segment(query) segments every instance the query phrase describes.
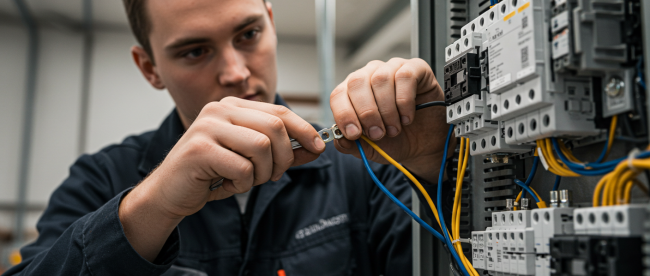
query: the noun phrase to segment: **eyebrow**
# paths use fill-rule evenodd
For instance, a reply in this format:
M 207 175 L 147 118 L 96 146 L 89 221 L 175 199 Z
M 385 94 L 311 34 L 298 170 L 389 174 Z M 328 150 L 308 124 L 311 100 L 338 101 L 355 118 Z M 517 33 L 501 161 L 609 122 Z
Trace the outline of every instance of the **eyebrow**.
M 188 45 L 204 43 L 211 41 L 211 39 L 207 38 L 203 38 L 192 37 L 186 38 L 179 39 L 174 42 L 166 47 L 164 48 L 168 51 L 172 51 L 184 47 Z M 248 26 L 264 17 L 261 15 L 252 15 L 241 21 L 241 23 L 234 27 L 233 32 L 234 33 L 238 32 L 244 29 Z
M 248 17 L 241 22 L 243 23 L 241 23 L 234 28 L 233 32 L 235 32 L 235 33 L 240 31 L 247 27 L 249 25 L 257 21 L 263 17 L 262 13 L 258 15 L 253 15 Z
M 184 47 L 188 45 L 203 43 L 208 42 L 211 40 L 207 38 L 184 38 L 176 41 L 170 45 L 166 47 L 165 47 L 167 51 L 172 51 L 176 49 Z

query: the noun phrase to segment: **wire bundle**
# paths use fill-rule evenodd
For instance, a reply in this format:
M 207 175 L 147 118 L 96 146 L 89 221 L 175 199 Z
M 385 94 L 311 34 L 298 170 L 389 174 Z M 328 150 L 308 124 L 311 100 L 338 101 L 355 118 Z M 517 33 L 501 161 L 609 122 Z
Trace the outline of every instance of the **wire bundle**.
M 618 163 L 625 159 L 625 157 L 605 162 L 603 162 L 609 154 L 614 140 L 614 136 L 617 123 L 618 116 L 614 116 L 611 121 L 607 143 L 596 162 L 585 163 L 577 159 L 565 145 L 562 141 L 555 138 L 548 138 L 537 141 L 538 150 L 548 165 L 548 170 L 557 175 L 566 177 L 593 176 L 603 175 L 613 171 Z M 650 152 L 645 152 L 638 156 L 643 158 L 650 156 Z
M 360 154 L 367 171 L 377 186 L 394 202 L 417 222 L 423 227 L 437 238 L 447 245 L 453 258 L 459 266 L 463 275 L 479 276 L 478 272 L 475 270 L 469 261 L 464 255 L 460 244 L 451 241 L 450 237 L 452 237 L 445 225 L 444 216 L 442 219 L 436 207 L 428 193 L 417 179 L 407 170 L 387 154 L 377 145 L 362 134 L 361 138 L 390 163 L 406 175 L 416 186 L 425 198 L 443 232 L 442 235 L 416 215 L 387 190 L 383 184 L 377 179 L 368 162 L 359 140 L 356 141 Z M 446 159 L 444 155 L 439 174 L 438 193 L 438 204 L 440 207 L 442 181 Z M 445 152 L 448 152 L 449 146 L 449 141 L 453 132 L 453 125 L 450 125 L 445 144 Z M 462 187 L 462 180 L 467 164 L 468 158 L 464 158 L 464 167 L 459 169 L 460 182 Z M 460 206 L 456 205 L 460 203 L 460 196 L 457 196 L 455 200 L 459 200 L 453 204 L 458 207 L 454 213 L 454 217 L 460 218 Z M 459 229 L 459 221 L 452 221 L 452 231 L 454 231 L 454 223 L 457 223 Z M 468 157 L 469 149 L 468 147 L 465 152 L 464 157 Z M 453 235 L 458 241 L 459 235 Z M 461 190 L 462 189 L 457 189 L 457 193 Z M 455 232 L 459 234 L 459 230 Z
M 469 138 L 460 138 L 461 141 L 458 162 L 458 167 L 456 179 L 456 187 L 452 215 L 452 237 L 453 239 L 452 244 L 457 253 L 461 258 L 463 265 L 467 268 L 471 275 L 478 275 L 476 271 L 464 254 L 462 250 L 462 246 L 460 242 L 461 239 L 460 234 L 460 222 L 462 189 L 463 181 L 467 167 L 469 158 Z
M 614 170 L 606 175 L 600 180 L 595 189 L 592 202 L 594 207 L 599 206 L 599 200 L 602 206 L 609 206 L 614 205 L 629 204 L 630 202 L 631 189 L 635 184 L 648 195 L 648 189 L 635 178 L 644 170 L 650 169 L 650 159 L 644 157 L 638 156 L 645 159 L 636 159 L 633 151 L 627 159 L 620 161 Z

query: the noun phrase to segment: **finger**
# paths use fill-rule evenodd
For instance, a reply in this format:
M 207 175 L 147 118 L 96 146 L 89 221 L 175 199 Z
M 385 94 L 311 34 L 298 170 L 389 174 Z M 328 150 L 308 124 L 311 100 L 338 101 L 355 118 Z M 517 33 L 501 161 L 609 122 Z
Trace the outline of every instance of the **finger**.
M 278 117 L 255 109 L 247 109 L 236 107 L 230 107 L 234 109 L 229 114 L 228 118 L 232 124 L 246 127 L 263 134 L 270 140 L 270 149 L 269 158 L 273 158 L 268 170 L 272 170 L 271 175 L 267 178 L 262 183 L 266 182 L 270 178 L 276 182 L 281 176 L 294 162 L 294 155 L 289 136 L 285 127 L 284 121 Z M 255 184 L 260 184 L 257 180 Z M 257 165 L 256 170 L 257 173 Z
M 306 149 L 314 153 L 319 154 L 323 152 L 326 146 L 313 126 L 297 115 L 285 106 L 259 102 L 245 100 L 234 97 L 226 97 L 220 101 L 240 107 L 258 110 L 278 117 L 282 120 L 289 136 L 295 139 Z
M 378 68 L 371 77 L 371 86 L 374 93 L 375 101 L 384 124 L 386 128 L 386 134 L 390 137 L 394 137 L 398 135 L 401 130 L 400 115 L 397 109 L 396 100 L 394 78 L 396 72 L 404 63 L 404 59 L 391 59 L 390 61 Z
M 395 75 L 396 101 L 397 107 L 401 117 L 401 121 L 403 125 L 407 125 L 413 122 L 415 114 L 415 98 L 417 94 L 429 92 L 434 90 L 439 87 L 431 69 L 426 62 L 420 59 L 411 59 L 403 64 L 397 71 Z
M 336 141 L 335 145 L 336 149 L 343 153 L 352 155 L 357 158 L 361 159 L 361 156 L 355 141 L 346 141 L 341 139 Z M 387 164 L 388 162 L 382 157 L 367 143 L 363 141 L 360 141 L 366 157 L 367 159 L 378 163 Z M 349 148 L 345 148 L 341 146 L 348 142 L 353 144 L 353 146 Z
M 347 94 L 347 85 L 345 81 L 337 86 L 330 96 L 330 106 L 336 123 L 340 128 L 347 139 L 354 140 L 359 139 L 361 134 L 361 125 L 357 117 L 356 112 Z
M 254 166 L 252 162 L 246 158 L 232 151 L 215 144 L 214 144 L 212 152 L 213 152 L 214 158 L 208 158 L 210 167 L 216 175 L 215 179 L 226 178 L 222 186 L 225 191 L 232 193 L 243 193 L 248 191 L 253 186 L 254 180 Z
M 253 165 L 253 172 L 254 178 L 253 185 L 264 183 L 271 178 L 274 165 L 272 150 L 272 144 L 271 139 L 267 136 L 250 128 L 234 125 L 223 124 L 219 128 L 220 131 L 216 132 L 215 137 L 218 144 L 248 159 Z
M 375 96 L 372 90 L 370 82 L 370 78 L 376 69 L 380 66 L 381 62 L 371 62 L 365 67 L 353 73 L 348 77 L 347 84 L 347 93 L 361 124 L 364 133 L 372 140 L 379 140 L 385 135 L 385 128 L 375 100 Z
M 295 157 L 292 166 L 297 166 L 305 164 L 315 160 L 319 157 L 319 155 L 311 152 L 303 148 L 299 148 L 293 151 Z
M 335 148 L 340 152 L 344 154 L 352 154 L 358 152 L 358 150 L 355 142 L 344 138 L 337 140 L 334 141 Z

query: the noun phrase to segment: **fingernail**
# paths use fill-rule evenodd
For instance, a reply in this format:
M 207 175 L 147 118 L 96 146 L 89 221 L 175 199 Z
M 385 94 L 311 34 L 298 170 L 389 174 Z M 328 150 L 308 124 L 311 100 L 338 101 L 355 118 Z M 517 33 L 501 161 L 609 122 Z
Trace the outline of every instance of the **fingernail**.
M 325 148 L 325 144 L 323 140 L 319 137 L 315 137 L 314 140 L 314 144 L 317 150 L 323 150 Z
M 408 125 L 410 122 L 410 120 L 408 116 L 402 116 L 401 119 L 403 125 Z
M 346 126 L 345 130 L 348 137 L 353 137 L 357 135 L 359 131 L 355 124 L 350 124 Z
M 375 126 L 374 126 L 369 129 L 369 134 L 371 139 L 376 140 L 381 139 L 383 135 L 383 132 L 379 127 Z
M 387 129 L 388 136 L 393 137 L 397 136 L 398 135 L 398 131 L 396 127 L 392 126 L 388 126 Z

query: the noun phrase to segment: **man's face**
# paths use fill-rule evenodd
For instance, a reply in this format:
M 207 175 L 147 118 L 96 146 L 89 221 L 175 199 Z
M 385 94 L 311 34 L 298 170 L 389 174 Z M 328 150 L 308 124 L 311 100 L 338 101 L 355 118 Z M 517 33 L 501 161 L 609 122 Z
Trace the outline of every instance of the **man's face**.
M 270 102 L 274 100 L 277 79 L 276 64 L 276 51 L 277 41 L 270 4 L 266 5 L 260 0 L 196 0 L 188 1 L 166 0 L 146 0 L 148 14 L 152 27 L 150 35 L 150 41 L 155 63 L 152 68 L 154 77 L 159 77 L 158 85 L 150 80 L 157 88 L 166 87 L 176 104 L 184 124 L 187 128 L 206 104 L 212 101 L 218 101 L 227 96 L 233 96 L 257 101 Z

